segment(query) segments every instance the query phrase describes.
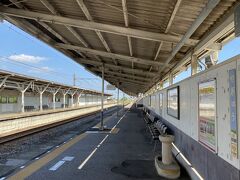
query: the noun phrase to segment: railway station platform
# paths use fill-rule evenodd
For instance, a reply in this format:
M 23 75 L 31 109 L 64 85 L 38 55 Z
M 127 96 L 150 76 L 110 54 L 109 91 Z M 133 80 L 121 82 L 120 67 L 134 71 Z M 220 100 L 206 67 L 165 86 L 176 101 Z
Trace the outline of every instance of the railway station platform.
M 149 133 L 146 129 L 146 125 L 143 119 L 143 115 L 141 110 L 137 109 L 133 106 L 128 105 L 122 113 L 117 118 L 116 113 L 106 119 L 105 120 L 105 125 L 112 130 L 105 132 L 94 131 L 94 129 L 90 129 L 82 134 L 81 134 L 45 155 L 31 162 L 10 177 L 8 179 L 35 179 L 33 180 L 42 179 L 93 179 L 112 179 L 116 180 L 127 179 L 134 179 L 138 178 L 143 179 L 161 179 L 155 170 L 154 163 L 154 157 L 161 152 L 160 142 L 154 152 L 154 146 L 151 142 L 151 138 Z M 182 170 L 180 179 L 190 179 L 186 173 Z

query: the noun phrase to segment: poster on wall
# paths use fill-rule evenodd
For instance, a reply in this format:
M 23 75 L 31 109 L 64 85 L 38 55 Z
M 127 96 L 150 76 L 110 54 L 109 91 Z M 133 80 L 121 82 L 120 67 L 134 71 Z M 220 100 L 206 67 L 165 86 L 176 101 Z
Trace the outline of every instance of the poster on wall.
M 208 81 L 200 83 L 199 84 L 199 141 L 208 147 L 215 152 L 216 152 L 216 80 L 215 79 Z
M 230 70 L 229 71 L 229 88 L 230 112 L 230 120 L 231 138 L 231 156 L 235 158 L 237 158 L 238 154 L 238 141 L 237 136 L 238 136 L 237 132 L 238 130 L 237 125 L 238 127 L 237 120 L 237 112 L 236 87 L 236 69 L 232 69 Z
M 179 100 L 179 86 L 173 88 L 168 90 L 167 92 L 168 98 L 167 96 L 168 100 L 167 103 L 168 101 L 167 111 L 168 115 L 175 117 L 177 119 L 181 118 L 180 117 L 180 113 Z

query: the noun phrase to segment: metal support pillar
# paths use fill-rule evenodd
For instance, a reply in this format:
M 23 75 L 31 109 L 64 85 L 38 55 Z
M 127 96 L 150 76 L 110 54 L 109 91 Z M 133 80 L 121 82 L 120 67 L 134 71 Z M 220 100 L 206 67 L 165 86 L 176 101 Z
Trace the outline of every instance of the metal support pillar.
M 24 113 L 25 111 L 25 93 L 30 86 L 32 85 L 33 81 L 32 81 L 25 87 L 24 85 L 21 87 L 17 89 L 21 92 L 21 112 Z
M 75 95 L 71 94 L 71 107 L 75 106 L 74 105 L 74 96 Z
M 197 55 L 195 55 L 193 54 L 191 58 L 191 75 L 193 75 L 197 73 L 198 69 L 198 62 Z
M 47 86 L 43 88 L 44 87 L 38 86 L 36 86 L 37 89 L 40 96 L 39 103 L 40 107 L 39 105 L 39 110 L 42 111 L 43 110 L 42 105 L 43 107 L 42 96 L 45 91 L 46 91 L 50 84 L 47 84 Z
M 173 83 L 173 74 L 171 72 L 169 75 L 169 85 L 172 85 Z
M 25 96 L 25 91 L 21 91 L 21 112 L 25 112 L 25 108 L 24 110 L 25 104 L 25 100 L 24 102 L 25 97 L 24 94 Z
M 63 108 L 65 108 L 66 104 L 66 94 L 64 92 L 63 97 Z
M 163 89 L 163 81 L 159 83 L 159 86 L 160 90 Z
M 103 124 L 103 114 L 104 108 L 103 110 L 104 106 L 104 66 L 102 66 L 102 88 L 101 103 L 101 125 L 100 129 L 103 130 L 104 129 Z
M 73 91 L 75 92 L 71 92 L 71 107 L 74 107 L 74 96 L 77 92 L 78 90 Z
M 40 94 L 40 102 L 39 100 L 40 106 L 40 111 L 44 110 L 43 109 L 42 105 L 43 106 L 42 98 L 43 92 L 38 93 Z
M 56 95 L 59 91 L 61 87 L 58 88 L 58 89 L 52 92 L 53 96 L 53 108 L 55 111 L 56 107 Z
M 117 116 L 119 116 L 119 84 L 118 82 L 117 95 Z
M 64 90 L 62 91 L 63 97 L 63 108 L 66 108 L 66 95 L 69 93 L 70 89 L 66 90 Z
M 53 93 L 53 107 L 54 111 L 56 108 L 56 102 L 55 97 L 56 99 L 56 95 L 57 94 Z
M 125 93 L 123 91 L 123 110 L 124 108 L 124 103 Z

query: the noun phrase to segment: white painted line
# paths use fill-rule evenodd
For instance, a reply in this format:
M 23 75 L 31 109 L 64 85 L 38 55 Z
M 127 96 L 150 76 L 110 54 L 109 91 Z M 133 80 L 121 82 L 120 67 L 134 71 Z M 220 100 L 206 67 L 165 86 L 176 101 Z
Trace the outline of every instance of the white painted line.
M 6 177 L 2 177 L 1 179 L 0 177 L 0 180 L 4 180 L 5 178 Z
M 78 168 L 80 171 L 88 161 L 93 155 L 96 151 L 97 149 L 96 147 L 92 152 L 84 161 Z
M 99 131 L 87 131 L 84 133 L 92 134 L 99 133 Z
M 84 166 L 94 154 L 97 150 L 108 137 L 110 135 L 106 135 L 105 137 L 97 146 L 91 153 L 83 162 L 78 168 L 80 171 Z M 122 120 L 127 113 L 128 111 L 119 119 L 119 122 Z M 112 128 L 112 130 L 110 132 L 114 129 L 115 129 L 115 128 L 117 124 Z M 92 131 L 87 131 L 84 133 L 88 133 L 86 132 L 90 133 Z
M 100 145 L 107 139 L 109 135 L 104 136 L 106 137 L 98 144 Z
M 56 170 L 66 162 L 64 161 L 60 161 L 58 162 L 48 170 L 52 171 L 55 171 Z
M 75 158 L 74 157 L 70 156 L 66 156 L 61 160 L 66 161 L 71 161 Z

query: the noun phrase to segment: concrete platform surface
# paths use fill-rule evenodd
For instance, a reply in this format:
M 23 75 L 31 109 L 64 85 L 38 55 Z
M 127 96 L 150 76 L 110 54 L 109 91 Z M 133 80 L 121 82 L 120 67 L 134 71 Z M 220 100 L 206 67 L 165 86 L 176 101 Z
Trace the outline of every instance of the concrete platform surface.
M 154 153 L 153 149 L 154 145 L 151 141 L 149 133 L 146 128 L 141 111 L 132 107 L 130 110 L 127 106 L 123 113 L 118 118 L 115 112 L 105 123 L 111 130 L 110 132 L 86 131 L 85 133 L 81 134 L 45 155 L 43 155 L 40 159 L 32 161 L 31 163 L 14 174 L 8 179 L 49 180 L 83 179 L 90 180 L 96 179 L 103 180 L 141 179 L 165 179 L 158 176 L 154 166 L 154 159 L 155 155 L 160 153 L 160 145 L 159 143 Z M 186 173 L 182 173 L 180 179 L 190 179 Z

